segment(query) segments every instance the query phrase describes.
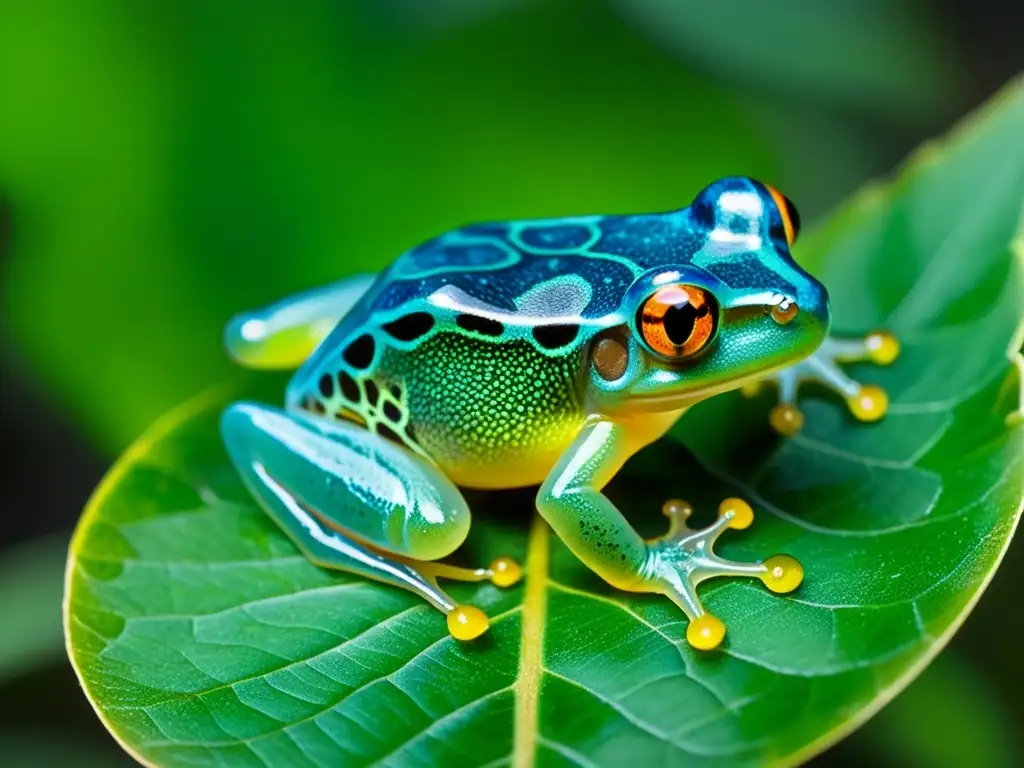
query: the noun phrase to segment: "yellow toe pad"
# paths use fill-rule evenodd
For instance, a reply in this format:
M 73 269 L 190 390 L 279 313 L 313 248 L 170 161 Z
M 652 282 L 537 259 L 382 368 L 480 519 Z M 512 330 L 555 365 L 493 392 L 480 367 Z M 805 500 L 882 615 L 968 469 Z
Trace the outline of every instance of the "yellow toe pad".
M 710 614 L 705 614 L 690 621 L 686 633 L 687 640 L 692 647 L 699 650 L 711 650 L 719 646 L 724 638 L 726 631 L 724 624 L 717 618 Z
M 509 587 L 517 583 L 522 577 L 522 569 L 520 565 L 510 558 L 502 556 L 494 560 L 491 564 L 489 569 L 492 573 L 491 582 L 499 587 Z
M 787 555 L 776 555 L 767 559 L 764 563 L 766 571 L 761 577 L 762 582 L 774 593 L 787 593 L 796 589 L 802 582 L 804 576 L 802 565 L 794 558 Z
M 778 433 L 785 436 L 792 436 L 800 432 L 804 425 L 804 417 L 797 407 L 791 404 L 783 403 L 775 406 L 770 412 L 769 419 L 772 428 Z
M 851 413 L 859 420 L 867 422 L 877 421 L 885 415 L 888 407 L 888 397 L 885 391 L 874 385 L 863 385 L 856 394 L 848 399 L 848 403 Z
M 729 527 L 740 530 L 749 527 L 753 521 L 753 510 L 747 502 L 738 498 L 729 498 L 722 501 L 719 508 L 719 515 L 723 517 L 729 516 Z
M 885 331 L 878 331 L 871 334 L 864 340 L 870 359 L 878 365 L 887 365 L 891 363 L 898 357 L 900 350 L 900 345 L 896 337 Z
M 470 605 L 458 605 L 447 614 L 447 624 L 450 634 L 457 640 L 471 640 L 480 636 L 488 629 L 489 623 L 487 616 L 479 609 Z

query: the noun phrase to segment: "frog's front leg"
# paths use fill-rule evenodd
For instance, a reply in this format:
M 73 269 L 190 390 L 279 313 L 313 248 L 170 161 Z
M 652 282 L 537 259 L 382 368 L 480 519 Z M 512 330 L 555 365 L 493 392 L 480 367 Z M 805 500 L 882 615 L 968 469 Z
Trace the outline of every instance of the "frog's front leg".
M 888 365 L 896 359 L 899 353 L 899 343 L 893 335 L 884 331 L 876 331 L 861 339 L 830 337 L 809 357 L 789 367 L 771 374 L 743 387 L 743 393 L 751 397 L 759 391 L 763 383 L 774 381 L 779 387 L 779 402 L 770 413 L 770 423 L 778 433 L 789 436 L 799 433 L 804 424 L 804 417 L 796 404 L 799 385 L 806 381 L 816 381 L 836 391 L 844 398 L 852 415 L 860 421 L 872 422 L 881 419 L 888 409 L 888 398 L 886 392 L 878 386 L 861 384 L 847 375 L 838 364 L 862 361 L 869 361 L 879 365 Z
M 753 520 L 752 508 L 740 499 L 727 499 L 720 504 L 718 521 L 703 530 L 689 530 L 684 523 L 691 510 L 685 502 L 670 499 L 662 508 L 670 521 L 668 534 L 652 541 L 644 541 L 601 490 L 638 446 L 628 424 L 597 419 L 583 430 L 543 484 L 537 500 L 538 510 L 563 542 L 585 564 L 613 586 L 626 591 L 662 593 L 675 602 L 690 619 L 686 637 L 693 647 L 707 651 L 721 644 L 726 629 L 720 620 L 705 611 L 695 589 L 700 582 L 716 576 L 750 576 L 759 578 L 772 591 L 782 593 L 796 589 L 804 576 L 800 564 L 791 557 L 779 554 L 760 563 L 738 563 L 717 556 L 712 549 L 715 541 L 726 528 L 745 529 Z
M 376 279 L 377 275 L 365 274 L 350 277 L 329 285 L 300 293 L 261 309 L 238 314 L 229 321 L 224 334 L 225 346 L 233 359 L 244 366 L 259 369 L 293 369 L 301 365 L 341 319 L 367 291 Z
M 456 604 L 437 584 L 437 577 L 470 581 L 490 580 L 500 587 L 516 583 L 521 572 L 518 565 L 506 558 L 499 558 L 488 568 L 466 569 L 428 561 L 449 555 L 464 541 L 470 527 L 470 512 L 459 490 L 432 464 L 377 435 L 347 422 L 335 422 L 252 403 L 235 403 L 224 412 L 220 426 L 229 453 L 245 483 L 264 510 L 315 564 L 356 574 L 404 588 L 421 596 L 446 615 L 449 631 L 458 639 L 472 639 L 488 629 L 487 616 L 476 607 Z

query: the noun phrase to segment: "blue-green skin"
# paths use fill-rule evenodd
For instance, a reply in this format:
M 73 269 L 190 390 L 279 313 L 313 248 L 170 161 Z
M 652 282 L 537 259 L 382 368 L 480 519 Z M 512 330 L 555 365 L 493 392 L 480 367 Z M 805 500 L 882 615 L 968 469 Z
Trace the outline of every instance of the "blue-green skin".
M 258 367 L 272 331 L 337 323 L 290 381 L 284 411 L 253 403 L 235 404 L 223 416 L 223 434 L 230 453 L 257 499 L 312 559 L 325 564 L 414 589 L 447 613 L 453 606 L 419 562 L 445 557 L 464 540 L 470 513 L 455 485 L 502 488 L 541 483 L 537 508 L 561 539 L 592 569 L 619 588 L 666 593 L 693 618 L 703 612 L 692 588 L 702 578 L 720 573 L 758 573 L 741 565 L 696 574 L 677 542 L 645 543 L 600 491 L 631 454 L 663 433 L 687 406 L 802 360 L 822 344 L 830 324 L 826 289 L 793 261 L 784 216 L 768 188 L 748 178 L 725 178 L 707 187 L 688 208 L 657 214 L 576 217 L 473 225 L 449 232 L 405 253 L 369 285 L 343 283 L 237 319 L 228 330 L 227 345 L 237 359 Z M 648 347 L 637 326 L 639 309 L 664 284 L 696 285 L 714 295 L 721 309 L 715 336 L 698 354 L 684 360 L 666 358 Z M 591 358 L 597 339 L 611 333 L 629 353 L 623 374 L 609 381 Z M 800 308 L 794 319 L 780 323 L 771 308 L 788 301 Z

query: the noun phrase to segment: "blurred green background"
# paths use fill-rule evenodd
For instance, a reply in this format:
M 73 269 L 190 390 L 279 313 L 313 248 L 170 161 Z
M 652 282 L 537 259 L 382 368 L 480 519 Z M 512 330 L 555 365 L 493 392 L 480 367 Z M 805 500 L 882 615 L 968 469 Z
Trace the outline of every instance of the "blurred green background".
M 5 459 L 0 465 L 0 766 L 128 764 L 92 713 L 62 653 L 59 608 L 64 549 L 81 507 L 111 459 L 167 408 L 232 372 L 219 341 L 229 315 L 357 270 L 377 269 L 407 247 L 448 228 L 480 219 L 675 209 L 716 176 L 737 173 L 761 177 L 786 191 L 810 223 L 865 181 L 887 172 L 916 144 L 942 131 L 1024 67 L 1019 35 L 1024 18 L 1021 4 L 852 0 L 716 0 L 308 0 L 290 3 L 259 1 L 0 0 L 0 438 Z M 1018 545 L 948 653 L 876 719 L 823 759 L 831 764 L 1010 765 L 1024 761 L 1024 664 L 1017 653 L 1018 597 L 1011 589 L 1024 570 Z

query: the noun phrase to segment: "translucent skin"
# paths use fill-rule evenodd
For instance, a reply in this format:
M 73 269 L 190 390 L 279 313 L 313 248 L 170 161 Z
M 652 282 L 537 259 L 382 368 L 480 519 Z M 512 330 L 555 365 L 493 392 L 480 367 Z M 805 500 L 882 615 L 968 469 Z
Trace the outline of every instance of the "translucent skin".
M 712 648 L 723 640 L 724 626 L 703 611 L 695 585 L 715 575 L 755 576 L 776 592 L 797 588 L 803 573 L 798 563 L 781 555 L 764 563 L 730 563 L 713 554 L 713 541 L 724 529 L 749 526 L 753 514 L 741 499 L 723 502 L 719 522 L 702 532 L 685 529 L 685 502 L 666 503 L 671 531 L 657 542 L 644 542 L 600 490 L 634 452 L 661 436 L 692 403 L 784 369 L 809 357 L 827 337 L 829 310 L 825 287 L 798 267 L 788 251 L 800 224 L 788 201 L 772 188 L 747 178 L 725 178 L 707 187 L 688 208 L 658 214 L 577 217 L 474 225 L 450 232 L 406 252 L 375 280 L 356 278 L 233 320 L 225 339 L 237 360 L 255 368 L 299 365 L 316 337 L 335 325 L 288 384 L 285 411 L 250 403 L 229 407 L 221 424 L 230 455 L 261 505 L 314 561 L 412 589 L 447 614 L 451 633 L 466 640 L 487 629 L 486 616 L 471 606 L 457 606 L 437 587 L 436 577 L 491 580 L 505 586 L 519 578 L 508 564 L 469 571 L 427 563 L 452 551 L 464 538 L 470 515 L 455 486 L 502 488 L 541 484 L 536 507 L 558 535 L 584 563 L 617 588 L 666 594 L 690 616 L 694 647 Z M 679 304 L 654 307 L 647 302 L 660 290 Z

